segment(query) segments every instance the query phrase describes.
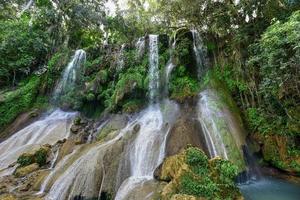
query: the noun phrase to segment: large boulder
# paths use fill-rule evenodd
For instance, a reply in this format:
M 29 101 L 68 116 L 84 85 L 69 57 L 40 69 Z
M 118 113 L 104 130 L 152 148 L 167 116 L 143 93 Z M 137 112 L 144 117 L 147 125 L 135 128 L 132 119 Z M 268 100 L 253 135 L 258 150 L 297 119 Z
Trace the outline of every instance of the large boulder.
M 164 200 L 177 199 L 179 200 L 184 199 L 191 200 L 214 199 L 212 198 L 221 199 L 244 199 L 235 184 L 235 179 L 238 173 L 238 167 L 234 165 L 229 161 L 220 158 L 208 159 L 204 152 L 197 148 L 193 147 L 189 147 L 176 155 L 166 158 L 161 167 L 159 167 L 160 172 L 156 172 L 158 180 L 168 182 L 163 188 L 161 192 L 161 199 Z
M 187 147 L 190 143 L 193 146 L 195 146 L 204 150 L 206 149 L 204 144 L 203 141 L 205 141 L 203 137 L 202 130 L 201 126 L 195 116 L 196 113 L 191 106 L 187 105 L 184 105 L 181 109 L 181 116 L 178 118 L 170 132 L 168 136 L 166 147 L 166 154 L 167 156 L 171 156 L 177 154 L 183 149 Z

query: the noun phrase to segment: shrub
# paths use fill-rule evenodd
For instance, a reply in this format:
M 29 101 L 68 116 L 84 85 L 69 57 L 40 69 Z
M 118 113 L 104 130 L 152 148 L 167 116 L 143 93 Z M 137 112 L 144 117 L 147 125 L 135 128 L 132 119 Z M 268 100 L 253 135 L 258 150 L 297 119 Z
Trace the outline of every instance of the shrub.
M 34 155 L 30 154 L 25 154 L 27 153 L 23 154 L 20 156 L 19 157 L 17 160 L 17 162 L 20 166 L 21 167 L 27 166 L 34 163 L 35 159 L 34 160 Z
M 35 160 L 35 162 L 39 164 L 40 167 L 45 165 L 47 162 L 47 155 L 48 153 L 46 149 L 42 148 L 39 149 L 39 150 L 35 152 L 34 156 Z

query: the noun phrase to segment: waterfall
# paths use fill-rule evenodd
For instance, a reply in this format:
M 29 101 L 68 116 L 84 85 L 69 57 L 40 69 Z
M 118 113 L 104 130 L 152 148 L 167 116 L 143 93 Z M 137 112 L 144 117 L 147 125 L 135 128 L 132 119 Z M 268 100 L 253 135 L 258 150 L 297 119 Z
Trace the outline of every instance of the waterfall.
M 54 92 L 54 99 L 57 100 L 57 98 L 61 95 L 65 94 L 67 91 L 74 88 L 76 81 L 78 77 L 80 67 L 83 65 L 86 60 L 86 55 L 85 51 L 80 49 L 81 50 L 76 50 L 75 54 L 72 59 L 67 66 L 67 67 L 64 71 L 61 79 L 56 88 Z
M 159 87 L 159 66 L 158 42 L 158 35 L 149 35 L 149 64 L 150 62 L 149 69 L 149 95 L 150 103 L 153 103 L 158 101 Z
M 170 78 L 171 73 L 175 67 L 174 58 L 174 54 L 173 56 L 176 46 L 176 39 L 174 39 L 174 41 L 171 46 L 170 51 L 170 58 L 165 68 L 165 74 L 164 81 L 165 79 L 164 90 L 164 96 L 167 97 L 168 95 L 169 84 Z
M 47 144 L 53 145 L 59 140 L 69 137 L 70 132 L 70 128 L 72 121 L 76 114 L 75 112 L 70 113 L 64 112 L 58 109 L 53 112 L 48 116 L 33 123 L 21 130 L 16 133 L 6 140 L 0 143 L 0 170 L 7 168 L 11 164 L 17 160 L 17 159 L 22 153 L 34 150 L 40 148 L 40 145 Z
M 144 53 L 145 49 L 145 37 L 140 37 L 142 38 L 139 38 L 135 45 L 136 51 L 137 49 L 137 53 L 136 57 L 137 59 L 141 58 Z
M 207 69 L 207 60 L 206 56 L 207 52 L 206 48 L 204 45 L 199 33 L 195 30 L 193 30 L 191 31 L 193 38 L 193 50 L 195 55 L 197 67 L 197 71 L 198 79 L 200 80 L 206 71 Z
M 46 196 L 46 200 L 68 199 L 72 199 L 76 196 L 81 196 L 85 198 L 93 198 L 99 195 L 99 190 L 102 185 L 102 181 L 105 177 L 103 170 L 103 158 L 107 149 L 113 147 L 114 143 L 121 139 L 133 129 L 136 124 L 136 120 L 134 119 L 128 123 L 126 127 L 123 129 L 112 139 L 100 144 L 90 145 L 88 146 L 92 147 L 84 151 L 79 149 L 76 153 L 80 153 L 79 158 L 75 159 L 70 158 L 75 156 L 69 156 L 65 161 L 61 161 L 51 174 L 47 178 L 42 185 L 41 191 L 44 192 L 51 179 L 54 179 L 55 176 L 58 176 L 58 178 L 51 187 L 49 192 Z M 76 160 L 69 167 L 67 164 L 68 160 Z
M 208 89 L 201 92 L 199 96 L 198 109 L 198 119 L 202 127 L 205 139 L 206 144 L 211 158 L 218 156 L 231 160 L 242 168 L 246 166 L 245 165 L 243 158 L 242 146 L 245 145 L 245 139 L 244 135 L 243 130 L 236 117 L 232 113 L 228 107 L 221 99 L 218 95 L 217 92 L 211 89 Z
M 135 188 L 142 187 L 153 180 L 153 174 L 156 168 L 163 160 L 165 156 L 165 148 L 167 136 L 173 123 L 175 122 L 179 110 L 178 105 L 168 100 L 165 100 L 158 103 L 159 97 L 159 85 L 158 50 L 158 35 L 149 35 L 149 60 L 150 64 L 149 69 L 149 94 L 150 104 L 139 116 L 136 123 L 140 125 L 140 129 L 137 137 L 130 146 L 128 153 L 128 158 L 130 161 L 130 176 L 125 180 L 123 182 L 119 188 L 116 195 L 115 200 L 119 200 L 132 199 L 131 195 L 135 192 Z M 139 199 L 144 199 L 151 196 L 153 191 L 149 193 L 140 194 Z
M 123 182 L 118 190 L 115 200 L 120 200 L 127 199 L 133 189 L 145 182 L 153 180 L 153 174 L 156 168 L 163 160 L 165 156 L 165 148 L 167 136 L 171 128 L 175 121 L 179 111 L 178 105 L 176 103 L 166 100 L 160 104 L 150 105 L 148 108 L 141 112 L 137 119 L 135 123 L 140 125 L 140 130 L 137 137 L 134 141 L 130 146 L 128 154 L 130 154 L 128 158 L 130 162 L 130 177 Z
M 122 45 L 118 53 L 117 64 L 117 72 L 120 72 L 124 67 L 125 63 L 124 58 L 124 54 L 125 44 L 122 44 Z

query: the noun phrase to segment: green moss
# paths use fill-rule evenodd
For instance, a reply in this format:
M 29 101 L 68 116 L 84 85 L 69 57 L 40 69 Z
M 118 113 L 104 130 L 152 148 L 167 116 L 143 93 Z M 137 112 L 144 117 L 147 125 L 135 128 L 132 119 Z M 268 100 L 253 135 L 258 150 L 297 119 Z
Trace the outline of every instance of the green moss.
M 20 166 L 21 167 L 27 166 L 34 163 L 35 159 L 34 160 L 34 155 L 32 154 L 22 154 L 17 160 L 17 162 Z
M 179 175 L 178 182 L 177 193 L 182 194 L 191 195 L 197 197 L 203 197 L 210 200 L 214 199 L 234 199 L 240 196 L 240 193 L 238 189 L 235 184 L 235 179 L 238 174 L 238 167 L 229 161 L 218 158 L 216 158 L 209 160 L 208 159 L 204 152 L 197 148 L 193 147 L 189 147 L 184 151 L 185 161 L 188 166 L 187 170 L 185 166 L 183 173 Z
M 170 82 L 170 95 L 171 99 L 178 100 L 176 101 L 183 102 L 185 99 L 194 97 L 198 95 L 199 91 L 199 85 L 196 79 L 194 79 L 186 75 L 180 75 L 181 73 L 180 71 L 184 70 L 184 67 L 179 67 L 178 70 L 179 75 L 172 75 L 172 78 Z
M 181 194 L 194 195 L 192 196 L 201 197 L 205 197 L 211 199 L 213 198 L 218 191 L 218 186 L 210 179 L 206 177 L 204 178 L 197 177 L 190 173 L 187 173 L 183 175 L 180 180 L 180 187 L 179 189 Z
M 34 163 L 37 163 L 40 167 L 45 165 L 47 164 L 47 160 L 48 152 L 45 148 L 41 148 L 38 150 L 33 154 L 25 153 L 18 157 L 17 162 L 19 165 L 19 167 L 22 167 L 30 165 Z
M 122 111 L 128 113 L 133 113 L 138 111 L 143 107 L 144 103 L 144 101 L 137 99 L 134 99 L 130 100 L 126 103 L 123 106 Z
M 2 129 L 10 123 L 21 113 L 31 108 L 32 108 L 37 97 L 39 92 L 40 81 L 40 77 L 34 76 L 32 76 L 32 77 L 25 81 L 21 83 L 19 88 L 13 91 L 10 91 L 4 94 L 4 101 L 0 103 L 0 130 Z
M 39 164 L 40 167 L 45 165 L 47 163 L 47 159 L 48 151 L 46 149 L 42 148 L 40 149 L 39 150 L 35 152 L 34 156 L 35 160 L 35 162 Z

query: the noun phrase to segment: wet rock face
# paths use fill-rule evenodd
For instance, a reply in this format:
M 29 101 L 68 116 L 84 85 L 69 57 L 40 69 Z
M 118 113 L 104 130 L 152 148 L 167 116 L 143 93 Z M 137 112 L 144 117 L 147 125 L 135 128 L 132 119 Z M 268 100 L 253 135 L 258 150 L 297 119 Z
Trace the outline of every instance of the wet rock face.
M 38 110 L 37 109 L 27 112 L 24 113 L 18 116 L 14 121 L 14 122 L 9 125 L 6 129 L 2 131 L 0 129 L 0 142 L 4 141 L 5 139 L 6 138 L 12 134 L 20 130 L 26 126 L 31 123 L 35 120 L 40 116 L 41 110 Z
M 97 140 L 101 140 L 105 138 L 109 135 L 122 129 L 127 125 L 128 119 L 126 115 L 113 115 L 110 119 L 104 126 L 97 134 L 97 136 L 96 134 Z
M 166 156 L 171 156 L 181 152 L 179 151 L 185 148 L 190 144 L 193 146 L 195 146 L 205 150 L 205 143 L 204 145 L 202 141 L 206 141 L 201 137 L 203 136 L 201 127 L 199 123 L 196 119 L 196 116 L 194 116 L 195 112 L 191 106 L 185 106 L 182 110 L 181 112 L 182 114 L 178 119 L 171 130 L 169 134 L 166 146 Z
M 285 136 L 275 135 L 268 135 L 264 136 L 258 133 L 252 136 L 251 139 L 256 142 L 259 146 L 260 147 L 256 149 L 262 154 L 264 160 L 273 166 L 279 169 L 289 173 L 291 174 L 295 174 L 295 175 L 300 173 L 300 156 L 297 154 L 292 154 L 288 152 L 289 147 L 293 146 L 293 140 L 289 140 L 289 138 Z

